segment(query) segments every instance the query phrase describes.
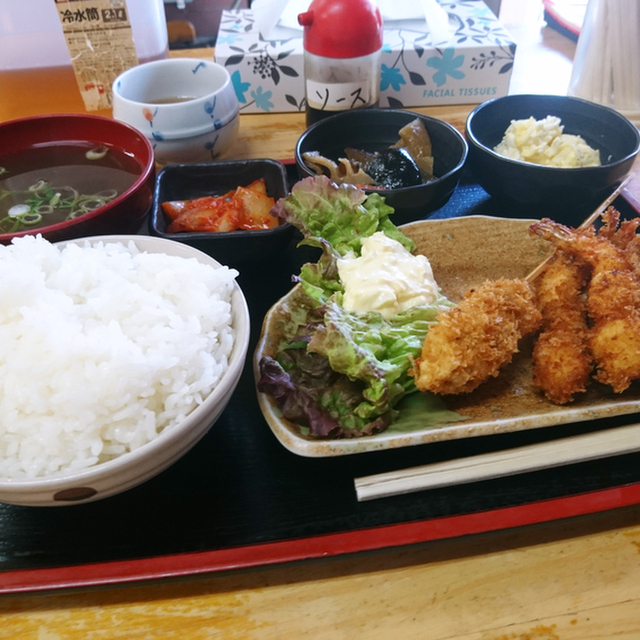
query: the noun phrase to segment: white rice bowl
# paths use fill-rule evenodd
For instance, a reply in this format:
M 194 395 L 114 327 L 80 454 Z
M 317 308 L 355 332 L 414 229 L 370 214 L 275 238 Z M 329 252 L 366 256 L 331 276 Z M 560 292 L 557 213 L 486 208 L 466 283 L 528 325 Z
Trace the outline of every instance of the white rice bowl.
M 106 497 L 150 478 L 181 456 L 205 433 L 224 409 L 240 377 L 248 349 L 249 323 L 246 302 L 235 280 L 237 272 L 221 265 L 202 252 L 177 242 L 144 236 L 103 236 L 52 244 L 38 236 L 26 236 L 0 248 L 0 482 L 0 501 L 22 504 L 64 504 Z

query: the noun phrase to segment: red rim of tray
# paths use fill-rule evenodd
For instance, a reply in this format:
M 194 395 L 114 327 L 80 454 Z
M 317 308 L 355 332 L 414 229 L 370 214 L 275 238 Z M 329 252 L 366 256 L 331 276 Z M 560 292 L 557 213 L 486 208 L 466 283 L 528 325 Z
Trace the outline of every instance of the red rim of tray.
M 640 504 L 640 482 L 628 485 L 577 495 L 535 502 L 530 504 L 450 517 L 406 523 L 298 539 L 195 553 L 177 554 L 141 559 L 42 569 L 10 571 L 0 574 L 0 594 L 124 583 L 172 577 L 188 576 L 230 570 L 271 565 L 294 561 L 395 547 L 423 542 L 430 542 L 548 522 Z

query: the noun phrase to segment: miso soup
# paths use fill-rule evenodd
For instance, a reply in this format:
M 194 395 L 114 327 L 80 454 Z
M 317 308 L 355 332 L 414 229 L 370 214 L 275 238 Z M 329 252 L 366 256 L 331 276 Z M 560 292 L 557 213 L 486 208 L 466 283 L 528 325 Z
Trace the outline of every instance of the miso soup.
M 131 187 L 140 173 L 140 165 L 133 157 L 109 146 L 70 142 L 35 146 L 11 155 L 0 156 L 0 233 L 9 233 L 48 226 L 79 217 L 106 204 Z

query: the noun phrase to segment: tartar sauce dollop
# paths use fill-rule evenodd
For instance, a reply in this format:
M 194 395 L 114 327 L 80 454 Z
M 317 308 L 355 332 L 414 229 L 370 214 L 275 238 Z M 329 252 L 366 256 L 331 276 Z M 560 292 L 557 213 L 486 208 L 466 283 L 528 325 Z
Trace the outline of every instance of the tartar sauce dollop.
M 358 314 L 377 311 L 387 320 L 401 312 L 413 307 L 430 304 L 437 300 L 438 289 L 429 260 L 424 255 L 413 255 L 400 243 L 381 232 L 377 232 L 362 241 L 361 257 L 346 256 L 338 260 L 338 268 L 339 276 L 344 288 L 343 306 L 347 311 Z

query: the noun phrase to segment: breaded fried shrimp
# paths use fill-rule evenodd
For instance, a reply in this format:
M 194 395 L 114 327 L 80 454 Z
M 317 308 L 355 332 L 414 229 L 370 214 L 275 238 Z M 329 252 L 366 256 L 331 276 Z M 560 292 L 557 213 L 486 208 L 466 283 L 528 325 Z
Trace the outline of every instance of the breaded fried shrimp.
M 630 263 L 633 267 L 636 273 L 640 275 L 640 235 L 636 235 L 625 247 L 625 250 Z
M 585 261 L 593 269 L 587 291 L 588 300 L 587 309 L 593 323 L 589 336 L 589 345 L 597 368 L 596 379 L 611 386 L 616 393 L 624 391 L 632 381 L 640 378 L 640 284 L 638 274 L 626 250 L 617 246 L 604 235 L 584 234 L 546 219 L 531 225 L 530 232 L 551 241 L 557 247 Z
M 535 282 L 539 308 L 542 314 L 542 328 L 533 349 L 533 364 L 534 384 L 541 389 L 549 400 L 557 404 L 569 403 L 576 394 L 586 391 L 593 367 L 588 345 L 587 304 L 583 294 L 589 275 L 589 269 L 583 261 L 557 249 Z
M 436 324 L 427 333 L 420 358 L 414 363 L 414 377 L 418 389 L 439 394 L 458 394 L 472 391 L 491 377 L 496 377 L 503 366 L 509 363 L 518 349 L 519 340 L 524 336 L 537 330 L 541 321 L 541 315 L 536 306 L 533 289 L 525 280 L 500 279 L 495 281 L 488 281 L 468 292 L 458 305 L 441 313 Z
M 634 218 L 630 220 L 620 220 L 620 214 L 613 206 L 609 206 L 602 216 L 604 224 L 598 233 L 599 236 L 607 238 L 617 247 L 622 249 L 626 249 L 632 241 L 637 239 L 636 234 L 637 230 L 640 225 L 640 218 Z

